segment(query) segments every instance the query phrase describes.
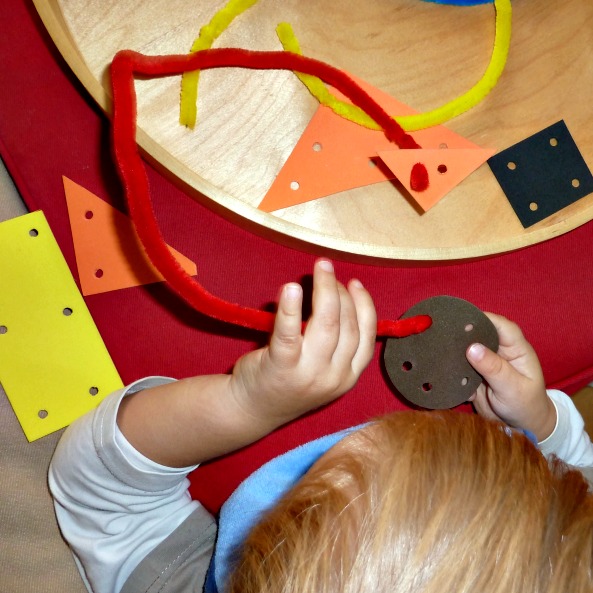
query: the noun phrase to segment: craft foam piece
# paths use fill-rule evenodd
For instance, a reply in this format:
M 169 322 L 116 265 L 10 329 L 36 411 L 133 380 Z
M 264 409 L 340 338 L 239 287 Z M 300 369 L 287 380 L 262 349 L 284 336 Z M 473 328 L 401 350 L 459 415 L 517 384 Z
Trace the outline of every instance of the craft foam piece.
M 28 440 L 32 441 L 62 428 L 97 405 L 106 395 L 122 386 L 122 382 L 42 212 L 38 211 L 0 224 L 0 276 L 2 283 L 0 294 L 0 380 Z
M 482 378 L 471 366 L 466 357 L 466 350 L 473 342 L 480 342 L 496 352 L 499 344 L 497 330 L 488 317 L 474 305 L 460 298 L 449 296 L 435 296 L 418 303 L 405 313 L 402 318 L 421 314 L 430 316 L 433 323 L 424 333 L 401 340 L 391 339 L 387 340 L 383 356 L 386 371 L 391 381 L 400 394 L 415 405 L 430 409 L 443 409 L 455 407 L 468 400 L 482 382 Z
M 89 295 L 150 283 L 164 281 L 163 277 L 152 264 L 145 253 L 134 229 L 132 221 L 125 215 L 83 187 L 64 176 L 63 180 L 69 215 L 82 294 Z M 196 275 L 196 264 L 172 248 L 168 247 L 183 269 L 190 275 Z
M 433 206 L 456 185 L 460 183 L 469 175 L 483 164 L 496 152 L 492 149 L 433 149 L 409 150 L 401 150 L 379 151 L 379 157 L 393 173 L 423 210 L 427 211 Z M 411 169 L 419 162 L 425 165 L 429 176 L 429 188 L 420 192 L 412 190 L 409 184 Z
M 320 105 L 286 162 L 259 205 L 259 209 L 270 212 L 359 187 L 392 179 L 396 176 L 376 165 L 379 151 L 391 151 L 394 147 L 382 132 L 365 128 L 336 115 L 330 108 Z M 437 149 L 443 147 L 465 149 L 479 149 L 480 147 L 443 126 L 436 126 L 410 134 L 422 149 L 416 149 L 418 156 L 417 162 L 422 162 L 421 153 L 423 149 Z M 388 113 L 396 115 L 410 115 L 416 113 L 413 109 L 364 81 L 351 76 Z M 335 95 L 345 100 L 344 96 L 332 88 Z
M 522 224 L 526 228 L 544 219 L 581 198 L 593 192 L 593 177 L 564 121 L 560 121 L 497 154 L 487 161 Z

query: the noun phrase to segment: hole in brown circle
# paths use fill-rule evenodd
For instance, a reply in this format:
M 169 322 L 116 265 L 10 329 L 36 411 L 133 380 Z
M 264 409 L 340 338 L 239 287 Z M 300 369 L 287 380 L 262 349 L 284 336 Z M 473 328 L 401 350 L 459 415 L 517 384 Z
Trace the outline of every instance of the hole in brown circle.
M 474 325 L 471 323 L 467 323 L 469 324 L 466 324 L 464 329 L 466 333 L 467 332 L 471 332 L 474 328 Z
M 428 382 L 422 384 L 422 390 L 425 392 L 430 392 L 432 389 L 432 384 Z
M 464 377 L 461 381 L 461 385 L 464 386 L 466 386 L 467 385 L 469 381 L 468 377 Z
M 413 367 L 412 363 L 409 361 L 404 361 L 402 365 L 402 370 L 406 372 L 411 370 Z

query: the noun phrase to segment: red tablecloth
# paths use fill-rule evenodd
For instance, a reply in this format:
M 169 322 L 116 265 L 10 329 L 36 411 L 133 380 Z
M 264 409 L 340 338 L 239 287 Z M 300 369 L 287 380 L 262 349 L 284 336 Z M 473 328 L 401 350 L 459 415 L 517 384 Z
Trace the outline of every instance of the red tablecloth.
M 30 2 L 23 0 L 3 0 L 0 4 L 0 154 L 30 210 L 43 209 L 75 278 L 77 273 L 62 181 L 62 174 L 123 209 L 122 194 L 110 153 L 109 121 L 95 105 L 59 55 Z M 396 318 L 419 300 L 443 293 L 467 299 L 483 309 L 498 312 L 517 321 L 539 353 L 548 385 L 572 392 L 593 380 L 593 270 L 591 264 L 593 224 L 589 223 L 563 236 L 516 252 L 470 262 L 435 264 L 396 263 L 385 267 L 336 262 L 339 278 L 359 277 L 375 297 L 380 318 Z M 162 283 L 86 297 L 87 304 L 125 383 L 146 375 L 159 374 L 177 377 L 228 371 L 238 357 L 266 337 L 215 322 L 191 310 Z M 310 273 L 314 257 L 258 237 L 201 206 L 152 169 L 149 174 L 155 207 L 166 241 L 197 262 L 200 282 L 215 295 L 253 307 L 264 307 L 275 299 L 280 284 L 301 279 Z M 305 440 L 364 420 L 379 413 L 406 407 L 388 388 L 380 364 L 381 343 L 377 345 L 375 359 L 352 392 L 326 408 L 286 427 L 249 448 L 201 467 L 192 476 L 192 493 L 215 510 L 239 481 L 271 456 Z

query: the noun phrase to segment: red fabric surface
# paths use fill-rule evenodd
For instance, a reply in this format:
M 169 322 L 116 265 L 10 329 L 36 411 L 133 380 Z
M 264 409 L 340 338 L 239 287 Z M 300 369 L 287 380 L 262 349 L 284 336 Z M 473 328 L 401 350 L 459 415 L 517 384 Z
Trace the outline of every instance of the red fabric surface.
M 337 275 L 343 280 L 358 276 L 374 296 L 380 318 L 396 318 L 419 300 L 442 293 L 467 299 L 482 309 L 498 312 L 517 321 L 538 352 L 548 385 L 572 392 L 593 380 L 593 301 L 591 257 L 593 225 L 589 223 L 565 235 L 529 248 L 481 260 L 439 264 L 394 263 L 383 267 L 336 261 Z M 123 207 L 122 192 L 111 156 L 109 123 L 65 65 L 42 26 L 31 3 L 22 0 L 4 0 L 0 4 L 0 21 L 3 25 L 0 40 L 0 153 L 30 209 L 43 209 L 75 278 L 77 273 L 61 176 L 65 175 L 116 206 Z M 153 373 L 177 377 L 228 371 L 238 356 L 256 346 L 262 335 L 210 320 L 193 311 L 162 283 L 86 297 L 86 302 L 125 383 Z M 259 309 L 274 301 L 280 284 L 308 278 L 315 257 L 264 239 L 228 221 L 189 198 L 150 166 L 148 172 L 155 209 L 165 240 L 197 263 L 200 282 L 216 296 Z M 381 343 L 377 343 L 376 356 L 355 389 L 339 401 L 284 428 L 251 447 L 201 467 L 192 476 L 192 493 L 216 510 L 240 480 L 268 458 L 303 441 L 364 420 L 376 414 L 406 407 L 387 386 L 380 362 Z

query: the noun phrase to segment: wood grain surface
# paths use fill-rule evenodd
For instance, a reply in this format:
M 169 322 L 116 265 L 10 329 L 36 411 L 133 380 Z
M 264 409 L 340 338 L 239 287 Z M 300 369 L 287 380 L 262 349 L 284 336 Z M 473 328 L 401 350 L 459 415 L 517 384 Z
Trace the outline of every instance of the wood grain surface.
M 193 131 L 178 125 L 180 78 L 136 81 L 139 105 L 138 142 L 150 159 L 168 172 L 195 198 L 271 238 L 316 251 L 335 250 L 346 257 L 386 263 L 390 260 L 455 260 L 505 252 L 540 242 L 571 230 L 593 218 L 593 194 L 529 228 L 524 230 L 487 165 L 481 167 L 423 215 L 389 181 L 338 194 L 268 214 L 256 209 L 314 113 L 317 103 L 292 73 L 226 70 L 203 72 L 200 82 L 198 124 Z M 274 27 L 283 20 L 291 23 L 305 55 L 325 61 L 365 80 L 417 110 L 428 111 L 465 92 L 481 78 L 490 58 L 494 34 L 494 9 L 491 4 L 469 7 L 439 5 L 416 0 L 377 0 L 367 3 L 345 0 L 330 3 L 313 0 L 261 1 L 231 24 L 214 46 L 280 50 Z M 593 3 L 589 0 L 516 0 L 513 4 L 513 36 L 508 64 L 497 87 L 481 104 L 448 123 L 447 127 L 481 146 L 501 150 L 564 118 L 589 167 L 593 169 L 593 119 L 589 105 L 593 94 Z M 225 1 L 143 0 L 34 0 L 42 19 L 64 57 L 100 106 L 110 111 L 108 67 L 116 51 L 126 48 L 149 54 L 185 54 L 200 30 Z

